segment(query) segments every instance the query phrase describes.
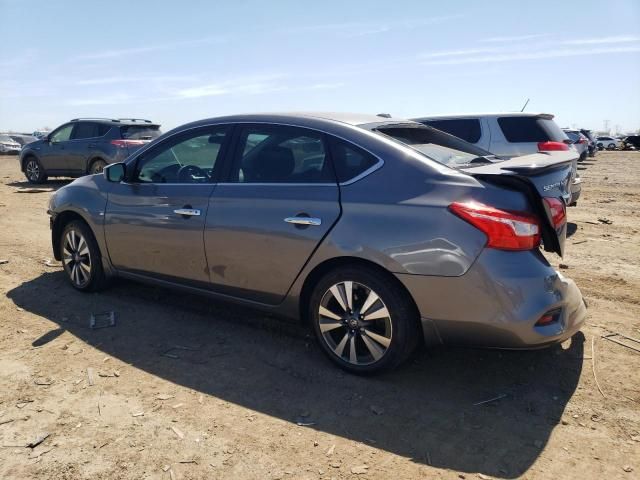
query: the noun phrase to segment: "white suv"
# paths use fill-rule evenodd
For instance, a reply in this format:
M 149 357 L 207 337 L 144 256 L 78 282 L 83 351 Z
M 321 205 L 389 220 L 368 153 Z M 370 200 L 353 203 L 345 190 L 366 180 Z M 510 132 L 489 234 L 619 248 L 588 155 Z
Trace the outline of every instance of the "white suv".
M 599 149 L 606 149 L 610 150 L 617 149 L 622 147 L 622 142 L 620 139 L 608 136 L 598 136 L 596 139 L 596 144 Z
M 576 202 L 581 190 L 581 181 L 577 172 L 577 160 L 579 155 L 571 141 L 553 119 L 554 115 L 542 113 L 506 112 L 504 113 L 491 113 L 446 115 L 422 117 L 413 119 L 418 122 L 456 136 L 500 157 L 512 157 L 541 152 L 568 151 L 576 151 L 576 158 L 574 162 L 574 176 L 572 188 L 572 205 Z

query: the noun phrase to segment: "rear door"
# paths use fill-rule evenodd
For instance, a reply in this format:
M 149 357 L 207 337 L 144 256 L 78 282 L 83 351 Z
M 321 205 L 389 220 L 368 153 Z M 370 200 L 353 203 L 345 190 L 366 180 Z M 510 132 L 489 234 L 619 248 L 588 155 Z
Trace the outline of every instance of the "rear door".
M 70 141 L 67 146 L 66 169 L 79 173 L 85 173 L 87 170 L 87 163 L 92 153 L 92 148 L 95 148 L 95 142 L 99 134 L 100 129 L 98 124 L 94 122 L 78 121 L 72 133 Z
M 203 233 L 209 205 L 209 198 L 214 190 L 217 173 L 229 139 L 229 126 L 210 126 L 190 130 L 170 137 L 127 163 L 127 181 L 113 185 L 109 193 L 105 221 L 105 235 L 109 255 L 112 263 L 119 270 L 166 279 L 205 288 L 210 287 L 207 261 L 204 248 Z
M 213 289 L 221 293 L 268 304 L 277 304 L 281 302 L 299 273 L 318 245 L 340 216 L 339 191 L 330 160 L 324 136 L 317 132 L 300 128 L 267 124 L 245 124 L 238 127 L 233 157 L 225 182 L 218 185 L 209 202 L 204 238 Z

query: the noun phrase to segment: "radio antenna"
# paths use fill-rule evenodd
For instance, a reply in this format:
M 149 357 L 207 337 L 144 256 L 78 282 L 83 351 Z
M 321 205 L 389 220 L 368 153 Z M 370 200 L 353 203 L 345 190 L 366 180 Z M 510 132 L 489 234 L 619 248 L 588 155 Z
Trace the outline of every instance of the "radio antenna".
M 521 112 L 524 112 L 525 109 L 528 104 L 530 99 L 528 97 L 524 105 L 521 110 Z

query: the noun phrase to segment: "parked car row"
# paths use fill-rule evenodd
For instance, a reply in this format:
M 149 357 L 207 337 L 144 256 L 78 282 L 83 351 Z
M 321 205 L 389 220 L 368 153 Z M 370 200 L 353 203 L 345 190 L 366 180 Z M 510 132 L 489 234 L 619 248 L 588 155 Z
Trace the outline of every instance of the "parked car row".
M 472 143 L 430 126 L 425 118 L 421 122 L 377 116 L 310 113 L 218 117 L 184 125 L 160 136 L 159 126 L 149 121 L 75 119 L 23 151 L 19 162 L 30 182 L 41 182 L 49 175 L 90 173 L 97 157 L 103 162 L 103 174 L 84 176 L 55 191 L 48 204 L 54 256 L 61 261 L 70 284 L 82 292 L 99 291 L 115 276 L 143 281 L 236 302 L 308 322 L 328 358 L 351 373 L 372 373 L 400 365 L 419 344 L 465 344 L 504 348 L 537 348 L 567 339 L 578 330 L 586 318 L 586 306 L 575 283 L 551 267 L 539 250 L 563 255 L 567 230 L 567 205 L 572 202 L 577 152 L 549 115 L 503 115 L 479 120 Z M 487 144 L 482 141 L 486 128 L 504 132 L 491 134 Z M 95 154 L 101 141 L 108 153 Z

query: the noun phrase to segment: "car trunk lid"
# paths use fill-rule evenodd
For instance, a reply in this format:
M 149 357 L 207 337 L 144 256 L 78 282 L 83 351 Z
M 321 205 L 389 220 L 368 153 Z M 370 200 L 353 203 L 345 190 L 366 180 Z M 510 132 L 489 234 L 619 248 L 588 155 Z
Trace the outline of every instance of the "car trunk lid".
M 542 234 L 544 249 L 563 256 L 567 227 L 565 210 L 571 199 L 571 184 L 574 178 L 573 165 L 576 159 L 576 152 L 557 152 L 552 154 L 542 153 L 527 155 L 485 165 L 464 167 L 461 170 L 481 180 L 494 184 L 502 185 L 522 191 L 527 195 L 532 206 L 542 222 Z

